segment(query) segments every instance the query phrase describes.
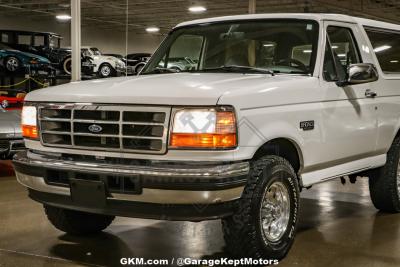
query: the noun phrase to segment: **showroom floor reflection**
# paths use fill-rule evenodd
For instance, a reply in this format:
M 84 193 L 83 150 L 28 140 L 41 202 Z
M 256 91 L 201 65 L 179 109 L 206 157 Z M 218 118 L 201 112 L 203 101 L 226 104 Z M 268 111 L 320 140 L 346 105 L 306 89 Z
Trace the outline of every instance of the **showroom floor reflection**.
M 121 257 L 167 258 L 178 257 L 211 258 L 225 256 L 223 240 L 219 221 L 197 223 L 185 222 L 170 222 L 122 218 L 118 218 L 106 232 L 96 236 L 81 238 L 66 235 L 53 228 L 47 220 L 40 205 L 28 199 L 26 192 L 7 171 L 7 166 L 0 162 L 0 266 L 80 266 L 85 265 L 118 266 Z M 360 179 L 357 183 L 344 186 L 337 180 L 315 186 L 311 189 L 302 193 L 302 204 L 299 228 L 295 243 L 287 258 L 278 266 L 400 266 L 400 256 L 395 252 L 400 250 L 400 215 L 377 213 L 369 199 L 367 179 Z

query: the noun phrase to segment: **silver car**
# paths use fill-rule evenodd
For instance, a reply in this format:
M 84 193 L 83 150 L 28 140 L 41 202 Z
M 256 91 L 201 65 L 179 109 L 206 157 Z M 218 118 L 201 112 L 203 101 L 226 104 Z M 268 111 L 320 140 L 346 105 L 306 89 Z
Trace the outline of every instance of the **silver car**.
M 20 125 L 21 110 L 15 110 L 7 111 L 0 107 L 0 159 L 11 159 L 13 155 L 17 152 L 25 149 L 24 144 L 22 137 L 21 124 Z

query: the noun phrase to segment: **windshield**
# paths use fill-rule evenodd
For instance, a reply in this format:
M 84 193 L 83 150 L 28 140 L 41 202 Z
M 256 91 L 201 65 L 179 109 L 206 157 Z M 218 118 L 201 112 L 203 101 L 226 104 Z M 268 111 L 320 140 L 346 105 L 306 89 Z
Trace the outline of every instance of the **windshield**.
M 51 36 L 50 34 L 49 39 L 49 47 L 52 48 L 60 48 L 60 38 L 56 36 Z
M 311 74 L 314 68 L 318 42 L 318 23 L 314 21 L 289 19 L 285 20 L 263 20 L 243 21 L 206 24 L 180 28 L 172 32 L 166 39 L 142 72 L 142 74 L 181 72 L 249 72 L 261 69 L 266 69 L 274 73 L 297 74 Z
M 102 55 L 98 48 L 93 47 L 89 49 L 92 50 L 93 54 L 99 56 L 101 56 Z
M 90 49 L 83 48 L 82 50 L 81 48 L 82 55 L 86 57 L 91 57 L 92 55 L 89 50 Z

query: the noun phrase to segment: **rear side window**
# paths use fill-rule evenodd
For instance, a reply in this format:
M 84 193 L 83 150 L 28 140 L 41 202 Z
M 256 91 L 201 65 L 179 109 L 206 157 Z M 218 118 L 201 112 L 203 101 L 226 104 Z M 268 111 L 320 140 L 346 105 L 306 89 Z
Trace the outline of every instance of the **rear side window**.
M 9 43 L 10 41 L 9 34 L 7 33 L 1 33 L 1 42 L 5 43 Z
M 18 35 L 18 44 L 23 45 L 31 45 L 31 40 L 32 36 L 30 35 Z
M 378 29 L 369 28 L 365 28 L 365 29 L 373 47 L 375 53 L 379 62 L 381 68 L 384 73 L 400 73 L 400 32 L 386 31 Z

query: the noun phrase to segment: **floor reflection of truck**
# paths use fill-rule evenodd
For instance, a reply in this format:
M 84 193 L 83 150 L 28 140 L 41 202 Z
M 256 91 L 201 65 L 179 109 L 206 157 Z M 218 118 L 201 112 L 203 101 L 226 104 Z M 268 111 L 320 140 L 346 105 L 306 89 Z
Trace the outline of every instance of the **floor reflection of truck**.
M 51 61 L 52 65 L 62 73 L 67 74 L 71 74 L 71 49 L 67 48 L 61 48 L 61 35 L 55 33 L 45 32 L 20 31 L 16 30 L 0 30 L 0 41 L 15 49 L 26 52 L 45 57 Z M 82 57 L 82 73 L 91 73 L 92 69 L 91 58 Z

